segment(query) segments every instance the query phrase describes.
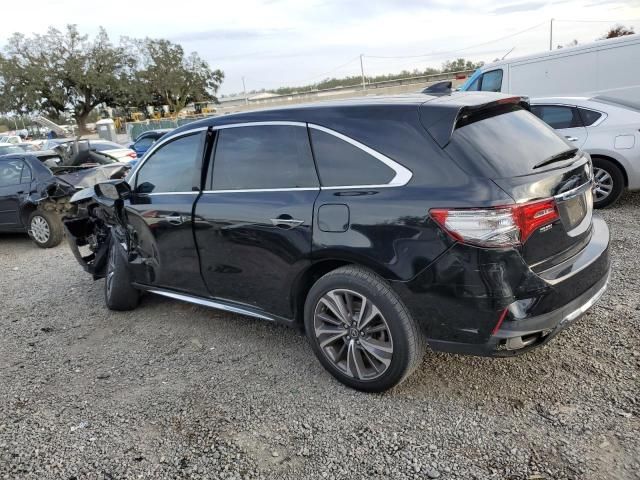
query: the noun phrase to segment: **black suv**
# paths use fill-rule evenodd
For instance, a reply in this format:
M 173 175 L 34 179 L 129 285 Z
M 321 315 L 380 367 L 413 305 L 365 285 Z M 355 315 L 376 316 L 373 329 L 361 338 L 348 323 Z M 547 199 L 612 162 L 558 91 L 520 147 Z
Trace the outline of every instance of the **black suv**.
M 419 365 L 427 343 L 433 350 L 495 356 L 513 355 L 544 344 L 588 309 L 606 289 L 609 272 L 609 231 L 603 220 L 593 216 L 591 160 L 529 112 L 525 99 L 490 93 L 469 93 L 435 97 L 420 95 L 326 103 L 216 117 L 183 126 L 155 144 L 125 181 L 102 183 L 73 197 L 82 214 L 65 222 L 69 240 L 80 263 L 96 278 L 104 277 L 107 307 L 118 310 L 135 309 L 143 291 L 273 321 L 303 325 L 316 355 L 329 372 L 346 385 L 366 391 L 382 391 L 399 383 Z

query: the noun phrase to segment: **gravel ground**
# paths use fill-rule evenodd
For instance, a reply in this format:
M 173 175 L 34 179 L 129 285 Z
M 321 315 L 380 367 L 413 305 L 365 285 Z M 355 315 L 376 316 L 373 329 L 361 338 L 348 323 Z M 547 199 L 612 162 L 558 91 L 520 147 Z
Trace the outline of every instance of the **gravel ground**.
M 0 246 L 0 478 L 64 479 L 185 478 L 284 478 L 597 479 L 640 479 L 639 367 L 640 363 L 640 255 L 640 194 L 627 194 L 616 207 L 603 212 L 611 228 L 614 271 L 610 290 L 589 314 L 546 346 L 517 359 L 488 359 L 427 353 L 421 368 L 406 383 L 383 395 L 362 394 L 343 387 L 322 369 L 300 331 L 147 295 L 137 311 L 125 313 L 110 312 L 104 307 L 102 281 L 93 283 L 76 263 L 66 245 L 47 251 L 37 249 L 24 236 L 1 236 Z

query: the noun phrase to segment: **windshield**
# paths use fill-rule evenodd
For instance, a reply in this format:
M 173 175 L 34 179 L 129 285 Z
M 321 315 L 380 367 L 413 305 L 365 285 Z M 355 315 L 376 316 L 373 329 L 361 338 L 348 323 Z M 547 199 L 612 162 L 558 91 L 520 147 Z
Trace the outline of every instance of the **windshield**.
M 459 89 L 461 91 L 465 91 L 469 90 L 469 86 L 481 75 L 482 71 L 481 69 L 477 69 L 467 80 Z

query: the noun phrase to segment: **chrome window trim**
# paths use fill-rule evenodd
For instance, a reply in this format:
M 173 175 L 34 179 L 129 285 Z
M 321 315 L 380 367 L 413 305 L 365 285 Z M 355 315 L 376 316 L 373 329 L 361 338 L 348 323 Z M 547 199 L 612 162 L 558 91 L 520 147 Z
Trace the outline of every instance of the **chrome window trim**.
M 264 192 L 278 192 L 301 191 L 320 191 L 321 187 L 284 187 L 282 188 L 276 188 L 254 189 L 231 189 L 209 190 L 205 190 L 201 193 L 241 193 Z
M 167 143 L 176 139 L 209 129 L 218 130 L 255 126 L 281 125 L 315 129 L 336 137 L 358 148 L 389 167 L 395 172 L 395 176 L 386 184 L 372 184 L 306 187 L 251 189 L 237 189 L 204 190 L 203 193 L 232 193 L 306 191 L 375 188 L 386 188 L 404 186 L 411 180 L 413 173 L 407 168 L 397 162 L 362 143 L 336 131 L 316 124 L 296 121 L 258 121 L 254 122 L 242 122 L 230 124 L 198 127 L 182 131 L 154 143 L 126 178 L 126 180 L 130 185 L 146 162 L 157 150 Z M 199 192 L 157 192 L 150 195 L 194 194 Z

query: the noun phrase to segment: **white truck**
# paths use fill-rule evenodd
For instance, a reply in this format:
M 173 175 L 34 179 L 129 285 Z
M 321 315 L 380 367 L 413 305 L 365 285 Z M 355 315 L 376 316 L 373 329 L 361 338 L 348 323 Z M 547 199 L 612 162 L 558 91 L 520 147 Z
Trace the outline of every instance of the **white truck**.
M 459 90 L 465 91 L 492 91 L 517 94 L 532 97 L 573 96 L 592 97 L 598 95 L 627 101 L 640 102 L 640 33 L 591 43 L 574 47 L 564 48 L 528 56 L 498 61 L 484 66 L 477 70 Z

